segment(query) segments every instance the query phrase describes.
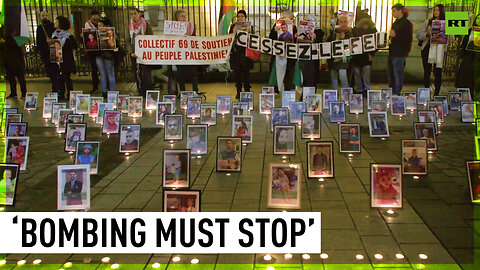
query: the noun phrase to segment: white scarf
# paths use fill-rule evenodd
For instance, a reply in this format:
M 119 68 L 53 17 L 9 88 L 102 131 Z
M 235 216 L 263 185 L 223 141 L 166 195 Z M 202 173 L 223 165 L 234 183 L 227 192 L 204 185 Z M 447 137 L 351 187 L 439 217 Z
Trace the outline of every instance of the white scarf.
M 63 47 L 66 41 L 69 38 L 70 34 L 71 33 L 65 30 L 61 30 L 57 29 L 52 35 L 52 39 L 59 39 L 60 42 L 62 47 Z

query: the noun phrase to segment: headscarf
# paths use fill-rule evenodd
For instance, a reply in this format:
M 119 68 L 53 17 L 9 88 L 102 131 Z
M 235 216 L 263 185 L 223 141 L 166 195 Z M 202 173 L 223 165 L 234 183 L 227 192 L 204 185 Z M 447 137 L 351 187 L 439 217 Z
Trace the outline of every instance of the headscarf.
M 66 41 L 69 37 L 70 36 L 70 32 L 66 30 L 62 30 L 58 29 L 52 34 L 52 39 L 59 39 L 60 42 L 62 47 L 63 47 Z

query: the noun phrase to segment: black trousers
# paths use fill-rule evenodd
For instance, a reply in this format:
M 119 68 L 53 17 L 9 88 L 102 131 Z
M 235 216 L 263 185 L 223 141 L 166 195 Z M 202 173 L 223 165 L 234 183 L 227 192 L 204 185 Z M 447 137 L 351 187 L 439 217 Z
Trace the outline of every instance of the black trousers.
M 138 91 L 139 95 L 141 95 L 145 97 L 147 89 L 148 90 L 152 90 L 153 88 L 153 84 L 151 78 L 151 70 L 150 66 L 140 64 L 137 66 L 136 58 L 131 58 L 132 62 L 132 70 L 134 73 L 135 78 Z
M 87 54 L 87 58 L 90 63 L 91 67 L 92 88 L 92 91 L 97 91 L 98 89 L 99 79 L 99 75 L 98 77 L 99 71 L 96 63 L 96 59 L 97 55 L 91 54 Z
M 434 76 L 434 80 L 435 94 L 433 95 L 439 95 L 440 90 L 442 81 L 442 68 L 433 67 L 435 65 L 428 63 L 428 61 L 429 47 L 425 47 L 421 52 L 423 68 L 424 68 L 424 76 L 423 80 L 424 84 L 424 87 L 429 88 L 430 88 L 431 81 L 430 76 L 431 78 L 432 68 L 433 70 Z
M 313 60 L 301 60 L 299 61 L 303 79 L 303 81 L 302 85 L 305 87 L 316 87 L 315 72 L 315 61 Z
M 283 80 L 284 84 L 284 90 L 286 91 L 290 91 L 295 89 L 295 87 L 293 84 L 293 79 L 295 71 L 296 59 L 287 59 L 287 66 L 285 75 Z
M 249 92 L 251 87 L 250 82 L 250 70 L 247 68 L 240 68 L 238 69 L 233 71 L 236 84 L 237 93 L 238 95 L 241 91 L 242 93 L 242 83 L 245 90 L 245 92 Z
M 50 62 L 49 55 L 42 55 L 41 57 L 42 59 L 47 77 L 49 77 L 50 80 L 52 85 L 52 92 L 56 91 L 56 68 L 58 68 L 58 65 Z
M 58 88 L 59 98 L 69 97 L 70 91 L 73 91 L 73 83 L 71 77 L 71 73 L 69 72 L 60 72 L 57 78 L 57 86 Z M 65 90 L 67 90 L 66 94 L 65 91 Z
M 186 91 L 185 84 L 188 78 L 190 78 L 191 79 L 193 91 L 198 92 L 198 81 L 196 69 L 196 66 L 182 65 L 177 65 L 177 73 L 176 78 L 180 88 L 180 91 Z
M 17 96 L 17 90 L 16 86 L 17 84 L 16 80 L 17 78 L 20 85 L 20 89 L 23 97 L 24 96 L 25 96 L 27 91 L 25 78 L 24 76 L 25 70 L 24 66 L 13 67 L 7 65 L 6 68 L 6 75 L 8 78 L 10 86 L 11 95 L 13 96 Z M 23 61 L 23 59 L 20 60 Z

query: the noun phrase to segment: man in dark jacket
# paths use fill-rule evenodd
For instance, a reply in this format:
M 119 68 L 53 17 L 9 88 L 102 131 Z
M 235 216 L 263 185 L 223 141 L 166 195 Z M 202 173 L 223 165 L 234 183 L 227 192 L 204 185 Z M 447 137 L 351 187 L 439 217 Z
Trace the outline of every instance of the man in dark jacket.
M 413 24 L 407 19 L 408 15 L 403 5 L 397 3 L 392 8 L 392 16 L 397 19 L 392 25 L 390 33 L 390 42 L 388 63 L 389 81 L 389 85 L 392 89 L 394 95 L 400 95 L 402 89 L 405 63 L 406 63 L 406 58 L 410 52 L 413 38 Z
M 10 98 L 17 97 L 16 78 L 17 78 L 20 85 L 22 96 L 22 100 L 25 96 L 27 91 L 26 87 L 26 83 L 24 75 L 25 71 L 24 54 L 24 46 L 18 46 L 12 34 L 10 29 L 8 29 L 3 25 L 0 31 L 0 51 L 3 55 L 3 64 L 6 70 L 6 75 L 9 81 L 11 94 L 7 97 Z
M 363 54 L 353 55 L 351 61 L 353 65 L 353 69 L 355 78 L 356 88 L 357 93 L 365 93 L 370 89 L 371 75 L 371 71 L 373 59 L 376 51 L 371 51 L 361 53 Z M 353 37 L 361 37 L 367 34 L 373 34 L 377 32 L 375 25 L 370 16 L 367 13 L 366 16 L 364 14 L 362 19 L 358 20 L 354 29 L 353 30 Z M 357 18 L 359 15 L 357 12 Z
M 48 18 L 48 13 L 44 10 L 40 12 L 41 23 L 37 28 L 36 33 L 37 41 L 36 39 L 37 45 L 37 51 L 40 55 L 45 68 L 46 74 L 50 79 L 52 86 L 52 92 L 56 90 L 55 83 L 55 78 L 56 70 L 55 72 L 56 65 L 50 62 L 49 42 L 53 33 L 55 30 L 54 25 Z

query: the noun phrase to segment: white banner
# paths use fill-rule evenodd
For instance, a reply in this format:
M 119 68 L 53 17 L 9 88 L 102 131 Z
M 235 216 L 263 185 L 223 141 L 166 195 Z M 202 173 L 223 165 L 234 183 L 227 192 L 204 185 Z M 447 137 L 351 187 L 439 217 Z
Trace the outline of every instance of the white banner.
M 0 244 L 0 253 L 59 253 L 102 253 L 106 254 L 119 253 L 176 253 L 193 254 L 208 253 L 212 254 L 221 253 L 321 253 L 321 212 L 218 212 L 175 213 L 153 212 L 46 212 L 2 212 L 0 216 L 1 239 Z
M 188 22 L 164 20 L 164 34 L 169 35 L 185 35 L 187 32 L 188 26 Z
M 147 65 L 205 65 L 226 63 L 229 56 L 234 38 L 234 34 L 212 37 L 181 36 L 161 35 L 140 35 L 135 38 L 135 52 L 138 62 Z

